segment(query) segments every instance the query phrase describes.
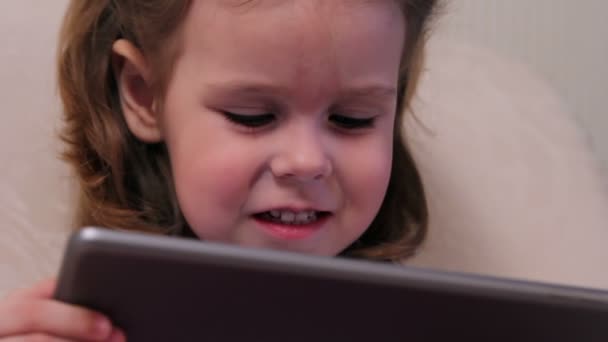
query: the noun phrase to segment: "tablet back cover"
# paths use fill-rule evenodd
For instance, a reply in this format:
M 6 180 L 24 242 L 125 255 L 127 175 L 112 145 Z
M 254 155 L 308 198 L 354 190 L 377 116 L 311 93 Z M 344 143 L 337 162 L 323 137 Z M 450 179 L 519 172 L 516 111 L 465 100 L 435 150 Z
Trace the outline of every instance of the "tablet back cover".
M 608 296 L 607 292 L 433 271 L 345 259 L 316 257 L 272 251 L 248 249 L 177 238 L 171 238 L 87 228 L 71 238 L 63 263 L 56 299 L 92 308 L 107 314 L 126 331 L 129 341 L 439 341 L 608 341 Z

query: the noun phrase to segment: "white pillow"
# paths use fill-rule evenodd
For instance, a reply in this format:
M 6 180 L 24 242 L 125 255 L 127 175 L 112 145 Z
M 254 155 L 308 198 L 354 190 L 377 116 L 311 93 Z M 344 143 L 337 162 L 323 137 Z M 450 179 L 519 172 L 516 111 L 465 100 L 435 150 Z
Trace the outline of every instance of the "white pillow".
M 2 123 L 0 127 L 0 155 L 3 161 L 0 166 L 0 296 L 9 289 L 21 285 L 28 285 L 41 277 L 56 274 L 70 221 L 72 183 L 65 166 L 58 160 L 59 144 L 56 134 L 60 121 L 60 108 L 54 80 L 55 64 L 55 48 L 60 21 L 67 4 L 66 0 L 43 2 L 35 0 L 0 0 L 0 39 L 3 43 L 0 71 L 0 92 L 2 96 Z
M 463 44 L 437 39 L 430 42 L 426 70 L 413 106 L 420 124 L 410 117 L 405 124 L 425 184 L 430 208 L 430 224 L 428 240 L 416 257 L 408 262 L 412 265 L 589 286 L 608 288 L 608 273 L 605 268 L 608 257 L 608 196 L 597 160 L 589 150 L 587 139 L 550 87 L 523 66 L 505 60 L 488 51 Z

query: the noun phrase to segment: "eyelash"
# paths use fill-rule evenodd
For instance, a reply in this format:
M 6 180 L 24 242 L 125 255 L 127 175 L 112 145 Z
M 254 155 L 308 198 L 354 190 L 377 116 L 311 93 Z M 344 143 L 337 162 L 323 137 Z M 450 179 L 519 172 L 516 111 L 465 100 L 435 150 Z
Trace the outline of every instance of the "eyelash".
M 275 118 L 275 114 L 248 115 L 238 114 L 229 112 L 224 112 L 225 117 L 230 121 L 234 123 L 245 127 L 254 129 L 256 128 L 260 128 L 266 125 L 271 123 Z
M 368 128 L 373 127 L 375 122 L 375 117 L 365 118 L 356 118 L 340 115 L 334 114 L 329 117 L 333 124 L 343 129 L 352 130 Z
M 273 122 L 276 118 L 275 114 L 247 115 L 239 114 L 228 112 L 223 112 L 226 118 L 233 123 L 251 129 L 261 128 Z M 363 129 L 373 127 L 375 122 L 375 117 L 367 118 L 355 118 L 337 114 L 333 114 L 328 118 L 333 124 L 342 129 L 351 130 Z

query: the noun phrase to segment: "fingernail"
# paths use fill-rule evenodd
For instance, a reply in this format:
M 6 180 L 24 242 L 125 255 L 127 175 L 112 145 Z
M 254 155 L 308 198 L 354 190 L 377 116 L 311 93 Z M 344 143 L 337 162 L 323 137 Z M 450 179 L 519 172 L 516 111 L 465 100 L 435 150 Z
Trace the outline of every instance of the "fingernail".
M 115 328 L 111 336 L 110 341 L 113 342 L 124 342 L 126 341 L 126 337 L 123 331 L 119 329 Z
M 107 318 L 101 317 L 96 320 L 95 325 L 95 332 L 96 336 L 104 337 L 108 336 L 111 332 L 112 328 L 111 324 Z

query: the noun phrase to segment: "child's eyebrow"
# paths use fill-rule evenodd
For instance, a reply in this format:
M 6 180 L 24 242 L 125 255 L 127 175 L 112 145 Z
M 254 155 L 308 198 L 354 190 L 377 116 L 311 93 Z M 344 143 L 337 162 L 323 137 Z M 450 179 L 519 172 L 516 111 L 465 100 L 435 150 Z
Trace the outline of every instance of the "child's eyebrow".
M 342 96 L 348 98 L 360 98 L 364 97 L 385 98 L 394 98 L 397 94 L 397 88 L 393 86 L 377 85 L 371 85 L 369 86 L 347 88 L 342 91 Z
M 284 87 L 279 86 L 272 84 L 263 83 L 231 82 L 208 84 L 208 90 L 233 94 L 248 95 L 277 95 L 281 96 L 289 94 L 289 89 Z M 397 94 L 397 88 L 393 86 L 378 84 L 352 87 L 345 87 L 339 91 L 340 98 L 383 98 L 393 99 Z
M 263 83 L 252 82 L 248 82 L 228 81 L 228 82 L 208 84 L 207 86 L 208 90 L 220 92 L 224 92 L 232 94 L 253 95 L 276 94 L 283 95 L 287 93 L 287 89 L 282 87 L 271 84 Z

